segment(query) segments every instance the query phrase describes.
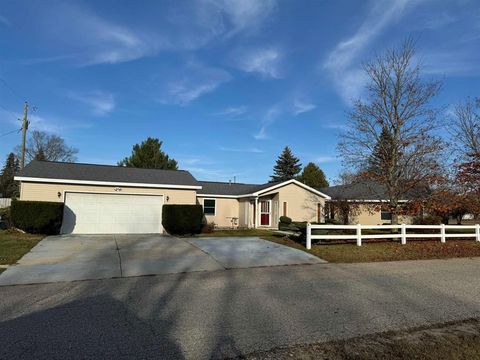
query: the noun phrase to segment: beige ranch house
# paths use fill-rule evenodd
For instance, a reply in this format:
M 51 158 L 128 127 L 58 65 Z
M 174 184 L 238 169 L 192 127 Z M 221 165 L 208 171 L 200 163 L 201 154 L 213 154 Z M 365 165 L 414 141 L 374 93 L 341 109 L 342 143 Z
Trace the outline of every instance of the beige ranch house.
M 325 201 L 330 200 L 330 196 L 295 180 L 257 185 L 233 183 L 198 181 L 187 171 L 155 170 L 102 165 L 40 161 L 32 161 L 15 178 L 20 184 L 20 200 L 63 202 L 65 206 L 61 232 L 65 234 L 72 233 L 86 234 L 139 233 L 163 233 L 161 221 L 163 204 L 199 204 L 203 206 L 206 221 L 214 223 L 218 228 L 277 228 L 280 215 L 288 216 L 297 221 L 324 222 Z

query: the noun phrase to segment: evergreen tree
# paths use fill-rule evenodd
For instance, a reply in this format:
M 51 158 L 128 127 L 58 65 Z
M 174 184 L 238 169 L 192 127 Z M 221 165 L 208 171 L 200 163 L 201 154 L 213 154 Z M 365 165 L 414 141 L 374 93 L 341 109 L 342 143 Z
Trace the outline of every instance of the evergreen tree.
M 0 175 L 0 193 L 2 193 L 2 197 L 8 198 L 18 196 L 18 186 L 14 179 L 15 174 L 19 171 L 19 165 L 18 161 L 15 156 L 14 153 L 10 153 L 7 157 L 7 159 L 3 168 Z
M 271 182 L 276 182 L 289 180 L 295 178 L 301 170 L 300 160 L 294 156 L 292 152 L 288 146 L 286 146 L 281 154 L 278 158 L 274 167 L 274 175 L 271 176 Z
M 134 145 L 131 155 L 118 162 L 119 166 L 133 167 L 140 168 L 159 169 L 176 170 L 179 168 L 176 160 L 170 158 L 166 153 L 161 150 L 162 141 L 158 139 L 149 137 L 140 144 Z
M 330 185 L 326 179 L 324 172 L 314 163 L 310 162 L 304 168 L 302 174 L 298 178 L 299 181 L 311 187 L 316 188 L 328 187 Z
M 371 175 L 379 175 L 394 168 L 397 164 L 395 163 L 394 152 L 395 143 L 392 135 L 390 131 L 385 127 L 383 127 L 379 137 L 375 146 L 369 158 L 368 163 L 368 168 L 367 172 Z

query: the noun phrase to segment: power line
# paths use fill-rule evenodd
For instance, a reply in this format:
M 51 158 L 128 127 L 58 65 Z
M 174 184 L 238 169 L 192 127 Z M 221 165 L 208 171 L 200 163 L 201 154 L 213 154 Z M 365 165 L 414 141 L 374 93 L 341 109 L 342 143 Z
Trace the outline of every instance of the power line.
M 6 80 L 0 77 L 0 82 L 15 96 L 22 101 L 26 100 L 23 98 L 15 91 L 13 89 L 6 81 Z
M 17 133 L 21 131 L 23 129 L 19 128 L 21 129 L 17 129 L 3 134 L 0 134 L 0 137 L 6 136 L 14 133 L 17 132 Z
M 7 109 L 3 106 L 0 103 L 0 108 L 1 108 L 6 112 L 12 115 L 15 119 L 15 120 L 19 120 L 18 115 L 17 115 L 11 111 Z

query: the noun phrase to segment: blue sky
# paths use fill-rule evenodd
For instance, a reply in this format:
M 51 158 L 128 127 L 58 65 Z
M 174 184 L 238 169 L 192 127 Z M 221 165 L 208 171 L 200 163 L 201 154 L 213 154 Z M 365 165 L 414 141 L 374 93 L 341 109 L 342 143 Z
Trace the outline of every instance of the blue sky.
M 398 45 L 409 35 L 417 40 L 418 59 L 423 63 L 425 77 L 444 79 L 444 89 L 434 104 L 446 107 L 446 117 L 452 105 L 467 96 L 480 96 L 480 2 L 473 0 L 310 1 L 284 0 L 98 1 L 0 0 L 0 135 L 18 128 L 24 99 L 37 109 L 31 114 L 32 128 L 61 135 L 71 145 L 79 149 L 78 161 L 113 164 L 130 153 L 132 145 L 150 136 L 160 138 L 164 143 L 164 150 L 199 179 L 225 181 L 236 177 L 239 182 L 264 182 L 269 180 L 275 160 L 285 145 L 289 145 L 304 164 L 312 161 L 322 167 L 330 179 L 337 177 L 341 164 L 336 155 L 336 145 L 353 98 L 363 97 L 365 81 L 360 64 L 386 48 Z M 2 160 L 20 140 L 19 133 L 0 137 L 0 155 Z

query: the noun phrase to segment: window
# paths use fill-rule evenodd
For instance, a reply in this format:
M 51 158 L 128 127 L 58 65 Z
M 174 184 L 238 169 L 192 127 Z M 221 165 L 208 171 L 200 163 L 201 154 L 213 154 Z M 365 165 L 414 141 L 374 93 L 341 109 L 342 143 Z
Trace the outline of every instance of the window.
M 204 213 L 206 215 L 215 215 L 216 209 L 216 200 L 214 199 L 204 199 L 203 203 Z
M 392 214 L 391 212 L 381 211 L 381 220 L 384 221 L 391 221 L 392 219 Z

